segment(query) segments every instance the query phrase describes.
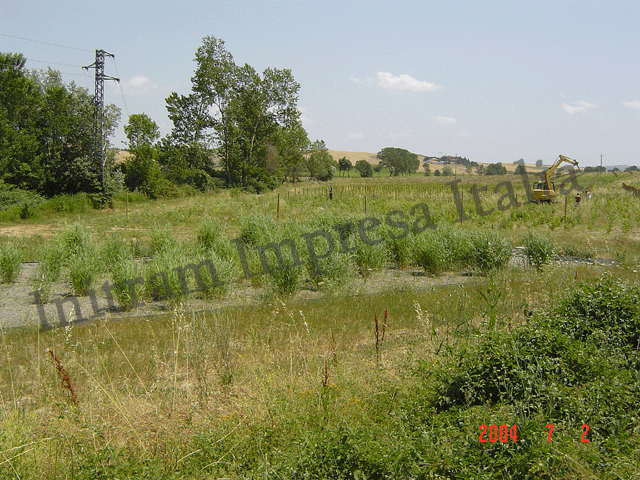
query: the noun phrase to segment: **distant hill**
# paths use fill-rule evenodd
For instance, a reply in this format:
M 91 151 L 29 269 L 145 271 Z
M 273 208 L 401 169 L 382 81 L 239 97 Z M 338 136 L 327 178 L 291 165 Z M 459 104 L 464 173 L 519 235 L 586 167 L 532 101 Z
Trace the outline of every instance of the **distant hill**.
M 379 161 L 376 153 L 364 152 L 355 152 L 332 150 L 328 150 L 329 154 L 337 161 L 342 157 L 346 157 L 354 166 L 357 160 L 364 160 L 373 165 L 377 165 Z M 528 172 L 538 172 L 548 168 L 548 165 L 538 166 L 534 164 L 525 164 Z M 511 163 L 503 163 L 508 172 L 513 173 L 517 165 Z M 419 159 L 422 163 L 426 157 L 423 155 L 418 154 Z M 435 165 L 431 165 L 431 170 L 432 172 L 439 167 Z M 489 163 L 477 162 L 480 164 L 485 166 L 489 165 Z M 423 172 L 422 166 L 418 172 Z

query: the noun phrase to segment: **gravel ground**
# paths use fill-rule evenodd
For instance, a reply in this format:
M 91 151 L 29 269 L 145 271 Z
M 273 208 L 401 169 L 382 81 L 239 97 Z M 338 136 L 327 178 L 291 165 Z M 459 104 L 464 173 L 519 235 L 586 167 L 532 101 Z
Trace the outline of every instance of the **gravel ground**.
M 35 305 L 34 298 L 33 278 L 37 268 L 37 263 L 23 263 L 18 281 L 14 284 L 0 284 L 0 328 L 25 327 L 35 327 L 39 325 L 44 328 L 63 326 L 70 322 L 81 322 L 102 319 L 117 319 L 148 316 L 166 313 L 173 308 L 168 302 L 147 302 L 130 312 L 122 312 L 110 305 L 101 288 L 107 279 L 100 280 L 95 288 L 96 292 L 94 296 L 75 297 L 71 295 L 69 284 L 63 281 L 53 284 L 51 299 L 47 305 Z M 382 292 L 391 288 L 411 287 L 418 290 L 452 285 L 474 281 L 481 277 L 459 274 L 449 274 L 436 277 L 424 276 L 419 269 L 387 269 L 376 273 L 366 280 L 359 278 L 353 280 L 345 289 L 348 294 L 357 295 L 368 295 Z M 235 286 L 225 298 L 212 300 L 190 299 L 186 302 L 187 309 L 208 310 L 230 306 L 241 306 L 262 303 L 268 292 L 263 288 L 255 288 L 246 283 Z M 556 262 L 563 264 L 585 263 L 607 265 L 616 265 L 613 261 L 600 259 L 594 260 L 586 260 L 567 257 L 557 257 Z M 317 299 L 322 297 L 325 293 L 304 289 L 296 293 L 294 299 Z M 510 265 L 516 268 L 524 268 L 526 261 L 521 251 L 516 249 Z

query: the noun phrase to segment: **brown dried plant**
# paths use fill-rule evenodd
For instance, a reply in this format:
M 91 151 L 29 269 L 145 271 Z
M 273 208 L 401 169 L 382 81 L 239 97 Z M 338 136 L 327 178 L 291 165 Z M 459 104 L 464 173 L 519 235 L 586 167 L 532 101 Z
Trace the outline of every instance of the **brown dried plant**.
M 65 369 L 60 361 L 51 349 L 47 348 L 44 353 L 49 353 L 54 362 L 58 374 L 62 382 L 62 387 L 70 392 L 71 399 L 75 406 L 78 406 L 78 402 L 77 397 L 72 384 L 70 377 L 68 373 Z

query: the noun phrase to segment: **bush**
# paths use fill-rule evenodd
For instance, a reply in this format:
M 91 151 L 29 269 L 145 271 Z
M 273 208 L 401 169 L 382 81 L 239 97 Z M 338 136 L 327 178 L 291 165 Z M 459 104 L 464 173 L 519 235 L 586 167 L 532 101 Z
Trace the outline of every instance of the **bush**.
M 19 277 L 23 256 L 22 252 L 19 246 L 15 245 L 12 241 L 3 245 L 0 249 L 0 278 L 3 283 L 15 283 Z
M 353 255 L 359 274 L 365 278 L 369 277 L 372 273 L 379 271 L 383 268 L 387 258 L 387 252 L 384 243 L 373 245 L 368 245 L 358 241 L 355 248 Z
M 549 237 L 532 232 L 528 233 L 524 239 L 525 255 L 529 263 L 540 271 L 545 264 L 549 263 L 553 255 L 554 246 L 552 241 Z
M 189 284 L 188 279 L 180 274 L 189 262 L 188 262 L 184 252 L 175 247 L 173 248 L 163 248 L 158 251 L 153 259 L 146 266 L 144 274 L 145 278 L 144 282 L 146 294 L 155 300 L 170 300 L 179 301 L 189 289 Z
M 178 241 L 172 231 L 166 227 L 160 228 L 153 228 L 150 234 L 150 246 L 152 255 L 157 255 L 172 250 L 178 249 Z
M 242 218 L 240 222 L 241 224 L 240 236 L 244 244 L 252 246 L 265 245 L 271 241 L 276 230 L 276 225 L 273 219 L 262 214 L 258 213 L 259 214 L 251 214 Z
M 196 287 L 206 296 L 224 296 L 229 292 L 237 275 L 237 268 L 235 262 L 229 258 L 219 256 L 213 247 L 209 252 L 207 258 L 214 267 L 217 279 L 213 277 L 211 270 L 207 265 L 203 265 L 199 268 L 201 284 Z
M 512 255 L 512 246 L 510 241 L 497 233 L 492 231 L 473 232 L 469 237 L 469 248 L 468 252 L 467 263 L 470 267 L 478 269 L 484 273 L 505 268 L 508 265 Z
M 67 263 L 72 256 L 87 250 L 93 245 L 89 231 L 83 226 L 77 223 L 66 227 L 57 234 L 55 241 L 58 247 L 62 249 L 64 261 Z
M 469 254 L 469 242 L 467 236 L 460 231 L 453 227 L 444 226 L 434 230 L 428 230 L 415 237 L 413 248 L 413 263 L 423 268 L 427 274 L 439 274 L 445 271 L 453 270 L 456 266 L 465 264 Z
M 112 291 L 115 298 L 121 308 L 125 310 L 130 310 L 136 306 L 144 294 L 144 285 L 140 282 L 141 276 L 141 271 L 136 262 L 132 257 L 122 256 L 118 256 L 110 268 L 111 278 L 113 284 Z
M 339 286 L 345 283 L 353 274 L 351 261 L 349 255 L 341 252 L 334 252 L 328 257 L 318 259 L 315 263 L 307 261 L 306 266 L 307 272 L 310 279 L 318 288 L 331 289 Z
M 78 296 L 86 295 L 92 284 L 101 270 L 97 253 L 94 248 L 90 247 L 73 255 L 68 261 L 69 277 L 73 293 Z
M 235 249 L 229 239 L 222 234 L 221 226 L 216 222 L 210 219 L 206 219 L 199 224 L 196 236 L 196 247 L 198 252 L 205 253 L 212 251 L 221 259 L 227 261 L 232 261 L 235 254 Z
M 606 345 L 623 348 L 640 349 L 640 289 L 634 286 L 628 286 L 615 279 L 611 275 L 605 274 L 599 279 L 595 285 L 582 284 L 572 291 L 568 295 L 555 310 L 556 318 L 553 323 L 564 333 L 578 340 L 593 342 L 599 345 Z
M 101 243 L 99 255 L 102 262 L 108 271 L 111 272 L 118 266 L 118 264 L 124 260 L 132 257 L 132 246 L 119 236 L 109 236 Z
M 401 238 L 393 238 L 391 235 L 387 234 L 386 241 L 386 247 L 388 251 L 389 257 L 398 268 L 405 268 L 410 265 L 412 258 L 412 249 L 414 240 L 412 235 L 407 235 Z

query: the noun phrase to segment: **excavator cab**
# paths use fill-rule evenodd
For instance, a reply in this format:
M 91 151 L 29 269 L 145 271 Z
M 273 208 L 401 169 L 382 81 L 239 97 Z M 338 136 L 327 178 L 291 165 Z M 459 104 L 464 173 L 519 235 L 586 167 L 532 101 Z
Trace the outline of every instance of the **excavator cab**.
M 537 182 L 533 184 L 533 197 L 534 201 L 539 203 L 543 202 L 548 203 L 552 202 L 556 196 L 555 190 L 555 186 L 554 182 L 551 182 L 551 189 L 549 190 L 545 182 Z

